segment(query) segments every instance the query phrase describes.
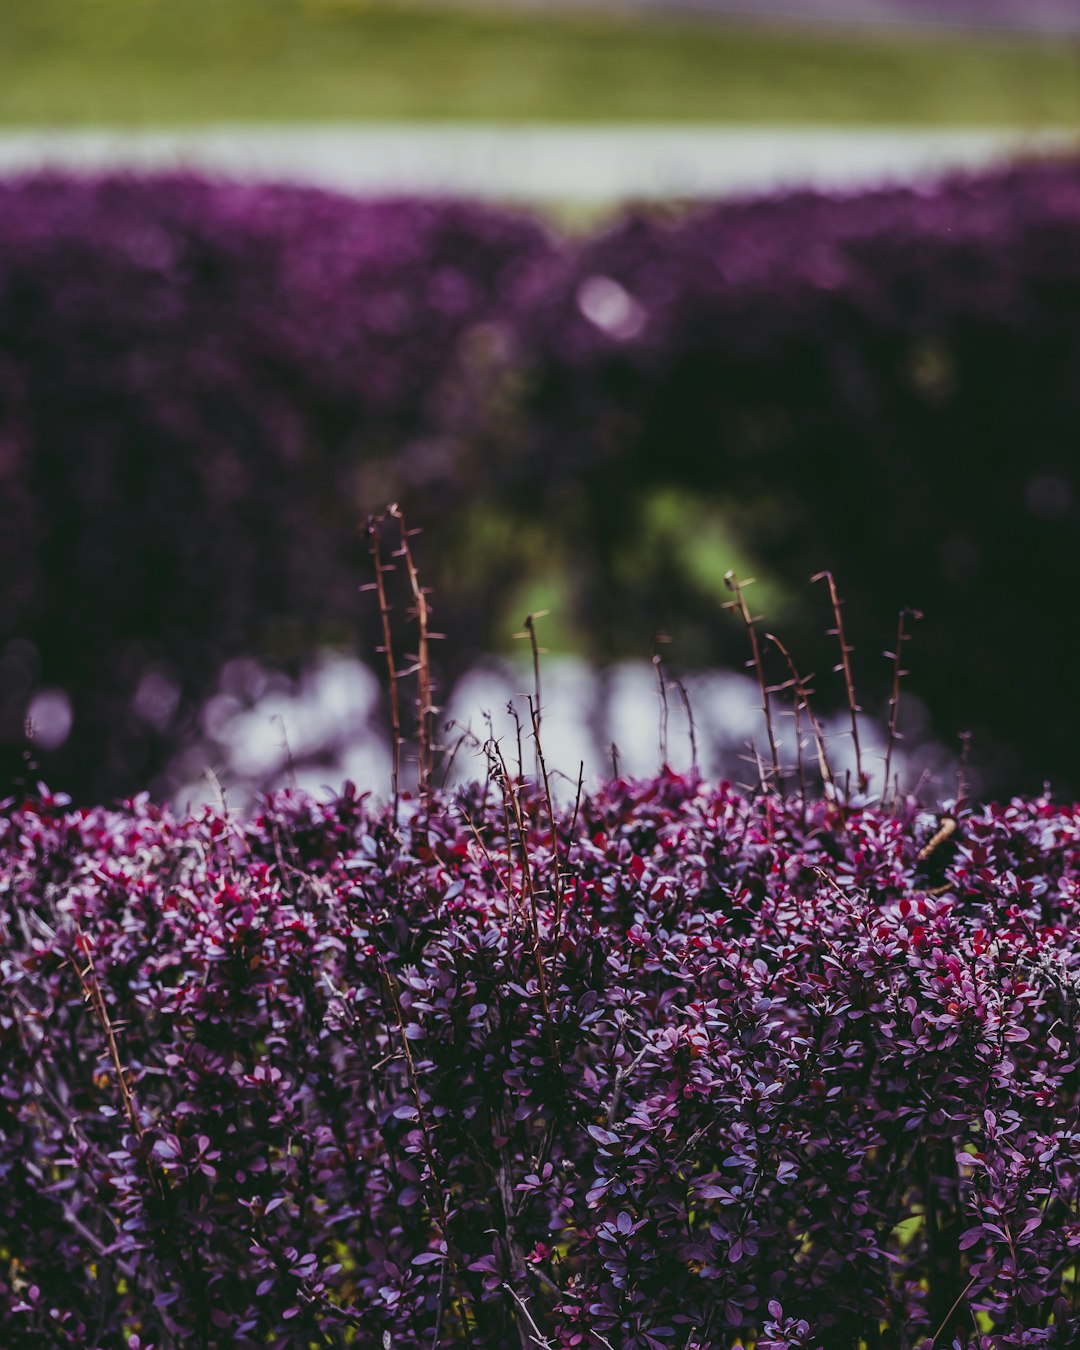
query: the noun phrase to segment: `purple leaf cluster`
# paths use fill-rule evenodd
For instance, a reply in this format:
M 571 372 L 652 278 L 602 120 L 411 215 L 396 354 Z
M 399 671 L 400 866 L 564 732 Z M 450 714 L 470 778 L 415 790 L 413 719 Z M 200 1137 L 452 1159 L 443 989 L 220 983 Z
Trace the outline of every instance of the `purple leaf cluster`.
M 42 690 L 68 700 L 76 734 L 53 748 L 45 723 L 36 751 L 51 776 L 87 801 L 125 795 L 151 785 L 170 752 L 190 739 L 196 710 L 226 659 L 255 652 L 287 662 L 325 641 L 352 641 L 365 556 L 357 524 L 400 492 L 425 520 L 476 479 L 461 457 L 454 411 L 500 347 L 500 316 L 520 299 L 553 246 L 540 224 L 510 212 L 453 202 L 367 201 L 292 187 L 248 187 L 181 176 L 101 179 L 46 175 L 0 182 L 0 564 L 7 579 L 0 594 L 0 751 L 5 780 L 19 765 L 26 713 Z
M 285 792 L 245 823 L 208 810 L 181 820 L 139 797 L 120 810 L 76 809 L 46 793 L 6 809 L 0 832 L 0 1340 L 9 1350 L 359 1345 L 728 1350 L 1075 1346 L 1079 1235 L 1080 810 L 1041 798 L 961 811 L 951 834 L 911 800 L 890 809 L 747 794 L 666 772 L 651 781 L 612 781 L 562 813 L 531 785 L 504 779 L 382 807 L 346 788 L 326 803 Z

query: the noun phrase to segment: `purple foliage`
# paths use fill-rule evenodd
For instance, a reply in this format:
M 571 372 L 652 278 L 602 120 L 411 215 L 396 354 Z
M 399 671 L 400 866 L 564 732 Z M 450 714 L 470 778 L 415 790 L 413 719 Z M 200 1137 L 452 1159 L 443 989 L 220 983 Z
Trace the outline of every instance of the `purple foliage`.
M 570 275 L 521 326 L 535 383 L 520 429 L 572 535 L 583 599 L 584 630 L 605 650 L 661 626 L 700 660 L 731 660 L 734 634 L 702 620 L 711 608 L 697 567 L 659 550 L 647 570 L 628 566 L 642 551 L 649 505 L 658 489 L 673 486 L 711 504 L 766 572 L 801 591 L 810 573 L 830 567 L 842 582 L 853 630 L 870 635 L 883 617 L 908 604 L 925 612 L 916 658 L 920 689 L 943 736 L 971 728 L 989 777 L 1008 787 L 1075 784 L 1080 738 L 1073 713 L 1080 627 L 1064 620 L 1059 587 L 1080 571 L 1080 481 L 1076 469 L 1076 428 L 1080 421 L 1080 167 L 1050 162 L 956 179 L 931 187 L 828 196 L 806 192 L 710 207 L 682 217 L 631 216 L 579 249 Z M 822 621 L 801 605 L 795 646 L 811 669 L 826 669 Z M 533 508 L 537 470 L 520 478 L 521 501 Z
M 476 478 L 460 461 L 454 410 L 498 339 L 498 319 L 517 302 L 552 246 L 539 224 L 508 212 L 451 202 L 361 201 L 310 189 L 230 186 L 182 176 L 91 179 L 42 176 L 0 183 L 0 545 L 0 744 L 17 764 L 27 708 L 37 687 L 63 689 L 73 706 L 76 735 L 47 761 L 49 773 L 88 800 L 145 788 L 170 750 L 189 735 L 193 711 L 225 658 L 255 652 L 289 659 L 321 641 L 353 636 L 357 583 L 367 574 L 357 525 L 398 491 L 406 494 L 418 522 Z
M 237 187 L 181 177 L 89 180 L 42 176 L 0 186 L 0 567 L 0 778 L 21 767 L 23 719 L 37 689 L 62 689 L 74 707 L 74 735 L 42 761 L 44 774 L 89 801 L 154 785 L 166 760 L 192 738 L 195 711 L 225 660 L 237 654 L 292 661 L 321 642 L 352 639 L 357 585 L 368 577 L 356 523 L 400 493 L 412 522 L 425 525 L 432 581 L 454 574 L 453 603 L 437 613 L 465 659 L 495 644 L 493 629 L 532 552 L 570 559 L 576 626 L 601 657 L 639 653 L 661 627 L 686 665 L 740 660 L 736 630 L 713 622 L 715 577 L 686 538 L 655 543 L 647 513 L 659 490 L 678 489 L 739 533 L 756 566 L 793 589 L 824 566 L 840 577 L 852 630 L 874 645 L 879 617 L 909 604 L 924 611 L 914 666 L 939 739 L 969 729 L 985 780 L 1006 786 L 1075 785 L 1080 737 L 1073 711 L 1080 633 L 1060 601 L 1062 579 L 1080 574 L 1080 483 L 1075 472 L 1075 428 L 1080 422 L 1080 169 L 1052 162 L 954 180 L 932 188 L 829 197 L 806 193 L 718 206 L 677 218 L 631 217 L 595 239 L 558 243 L 536 223 L 507 212 L 454 203 L 364 202 L 302 189 Z M 822 618 L 803 605 L 789 633 L 805 667 L 826 669 Z
M 479 785 L 392 813 L 346 790 L 325 805 L 284 793 L 248 824 L 210 813 L 178 820 L 140 798 L 121 811 L 73 810 L 47 795 L 8 810 L 0 828 L 0 1340 L 7 1347 L 372 1346 L 728 1347 L 755 1338 L 760 1350 L 878 1347 L 1076 1345 L 1080 1323 L 1072 1307 L 1080 1248 L 1077 1013 L 1080 1006 L 1080 809 L 1036 799 L 964 812 L 954 833 L 929 848 L 939 822 L 910 801 L 893 811 L 747 796 L 666 773 L 652 781 L 608 783 L 552 831 L 543 801 L 528 785 Z

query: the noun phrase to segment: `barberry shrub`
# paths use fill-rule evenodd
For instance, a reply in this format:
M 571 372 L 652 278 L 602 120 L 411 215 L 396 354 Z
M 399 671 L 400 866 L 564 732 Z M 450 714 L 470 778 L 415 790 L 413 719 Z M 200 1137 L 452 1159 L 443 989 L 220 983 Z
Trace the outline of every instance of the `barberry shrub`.
M 1073 683 L 1080 643 L 1051 579 L 1080 569 L 1074 442 L 1080 406 L 1080 171 L 1067 161 L 961 176 L 930 187 L 829 195 L 805 192 L 710 206 L 674 217 L 630 215 L 590 239 L 556 239 L 535 220 L 507 210 L 453 202 L 365 201 L 295 187 L 249 187 L 176 175 L 135 179 L 42 175 L 0 183 L 0 601 L 0 782 L 22 774 L 26 713 L 34 713 L 41 773 L 89 803 L 150 788 L 168 794 L 167 766 L 198 737 L 199 711 L 227 662 L 245 656 L 295 668 L 318 647 L 354 639 L 360 520 L 391 497 L 409 501 L 411 522 L 424 525 L 435 572 L 456 577 L 438 624 L 457 633 L 462 663 L 503 643 L 506 607 L 536 559 L 559 559 L 576 632 L 596 657 L 640 655 L 661 626 L 688 665 L 732 662 L 732 641 L 704 619 L 717 595 L 717 521 L 767 575 L 794 593 L 822 565 L 844 576 L 855 627 L 906 604 L 923 608 L 924 695 L 939 739 L 970 729 L 983 778 L 1002 790 L 1078 785 Z M 819 618 L 802 610 L 786 615 L 810 668 L 823 669 Z
M 47 174 L 0 182 L 0 563 L 0 781 L 21 773 L 27 713 L 39 724 L 33 750 L 43 773 L 87 803 L 170 786 L 161 776 L 171 757 L 196 737 L 198 712 L 227 660 L 252 654 L 292 666 L 320 644 L 355 642 L 356 580 L 364 550 L 357 523 L 386 499 L 406 492 L 418 522 L 442 521 L 477 482 L 457 432 L 458 408 L 500 345 L 500 325 L 554 248 L 543 226 L 519 213 L 451 201 L 363 200 L 297 187 L 240 185 L 179 175 L 103 178 Z
M 245 823 L 210 810 L 183 820 L 139 797 L 120 810 L 75 810 L 46 793 L 7 808 L 0 832 L 0 1340 L 6 1348 L 438 1346 L 808 1348 L 1076 1345 L 1080 1190 L 1077 1023 L 1080 1006 L 1080 810 L 1042 798 L 931 815 L 909 800 L 887 806 L 749 793 L 666 771 L 651 781 L 612 781 L 565 810 L 513 775 L 382 807 L 347 787 L 326 803 L 285 791 Z

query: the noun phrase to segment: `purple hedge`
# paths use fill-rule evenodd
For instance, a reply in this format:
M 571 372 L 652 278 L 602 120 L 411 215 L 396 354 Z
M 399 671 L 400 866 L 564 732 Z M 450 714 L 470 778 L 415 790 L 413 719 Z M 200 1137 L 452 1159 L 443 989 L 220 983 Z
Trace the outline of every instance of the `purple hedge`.
M 0 562 L 0 778 L 21 773 L 25 714 L 39 691 L 60 690 L 74 710 L 73 734 L 55 751 L 36 743 L 43 774 L 88 802 L 165 784 L 160 770 L 191 737 L 197 708 L 230 656 L 294 661 L 321 642 L 354 640 L 358 585 L 369 577 L 356 523 L 397 495 L 425 528 L 425 578 L 454 600 L 437 612 L 463 660 L 499 644 L 505 603 L 531 559 L 562 555 L 577 627 L 599 657 L 645 653 L 658 626 L 675 636 L 674 657 L 689 665 L 742 659 L 733 628 L 715 621 L 716 580 L 685 537 L 719 519 L 737 533 L 756 567 L 794 593 L 822 566 L 837 573 L 861 647 L 887 645 L 880 617 L 912 605 L 926 614 L 912 656 L 939 739 L 969 729 L 983 780 L 1005 788 L 1076 787 L 1080 732 L 1073 710 L 1080 635 L 1064 596 L 1080 565 L 1075 430 L 1080 421 L 1080 168 L 1045 163 L 950 181 L 934 188 L 830 197 L 805 194 L 720 206 L 673 218 L 631 217 L 595 239 L 560 243 L 527 218 L 466 204 L 360 201 L 294 188 L 244 188 L 181 177 L 87 180 L 43 176 L 0 185 Z M 825 669 L 824 620 L 805 606 L 783 617 L 804 666 Z M 693 504 L 693 519 L 657 541 L 648 512 L 669 489 Z
M 0 834 L 0 1340 L 11 1350 L 68 1347 L 442 1346 L 809 1348 L 1077 1345 L 1080 1182 L 1077 1017 L 1080 995 L 1080 810 L 1041 799 L 961 811 L 953 833 L 909 800 L 893 810 L 748 796 L 665 773 L 652 782 L 613 781 L 551 827 L 544 801 L 527 785 L 491 782 L 391 812 L 345 791 L 325 804 L 284 794 L 244 825 L 212 813 L 177 820 L 141 798 L 119 811 L 70 809 L 49 795 L 6 810 Z
M 1046 163 L 951 180 L 935 187 L 831 196 L 803 193 L 711 207 L 684 217 L 633 216 L 579 248 L 570 274 L 521 325 L 534 381 L 519 433 L 532 448 L 518 482 L 523 509 L 535 510 L 536 483 L 549 485 L 552 519 L 569 525 L 586 630 L 601 650 L 644 644 L 658 625 L 680 636 L 682 649 L 703 661 L 731 659 L 731 632 L 709 621 L 711 594 L 676 542 L 655 546 L 648 568 L 633 567 L 648 537 L 648 508 L 658 489 L 677 488 L 727 522 L 765 573 L 802 592 L 810 573 L 830 567 L 848 598 L 851 631 L 888 638 L 876 625 L 903 605 L 925 611 L 913 659 L 939 735 L 970 728 L 987 778 L 1005 786 L 1077 785 L 1080 727 L 1074 712 L 1080 633 L 1066 598 L 1067 579 L 1080 574 L 1080 498 L 1076 430 L 1080 422 L 1080 170 L 1076 163 Z M 811 669 L 832 664 L 817 615 L 800 604 L 796 642 Z
M 88 801 L 145 788 L 190 730 L 194 711 L 225 658 L 254 652 L 290 658 L 322 641 L 355 635 L 356 587 L 367 576 L 357 524 L 399 491 L 425 519 L 459 499 L 476 475 L 461 460 L 457 407 L 499 344 L 499 318 L 514 307 L 552 247 L 539 225 L 510 213 L 454 203 L 367 201 L 287 187 L 248 188 L 184 177 L 85 179 L 45 176 L 0 183 L 0 565 L 0 738 L 6 778 L 19 767 L 25 714 L 37 688 L 62 689 L 73 707 L 75 734 L 54 755 L 36 747 L 53 777 Z

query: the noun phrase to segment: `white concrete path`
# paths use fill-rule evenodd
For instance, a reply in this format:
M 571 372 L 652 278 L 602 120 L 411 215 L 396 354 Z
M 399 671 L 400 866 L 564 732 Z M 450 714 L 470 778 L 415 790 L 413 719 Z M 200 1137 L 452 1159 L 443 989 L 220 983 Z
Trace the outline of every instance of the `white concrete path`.
M 1080 145 L 1075 133 L 1049 131 L 1036 134 L 982 129 L 919 130 L 704 126 L 516 126 L 393 124 L 386 125 L 220 126 L 194 130 L 127 131 L 106 129 L 69 132 L 24 130 L 0 134 L 0 174 L 15 174 L 47 166 L 79 171 L 189 169 L 254 181 L 292 181 L 362 194 L 453 194 L 492 199 L 609 202 L 628 199 L 695 198 L 806 185 L 843 188 L 930 177 L 952 169 L 977 168 L 1018 154 L 1052 152 Z

